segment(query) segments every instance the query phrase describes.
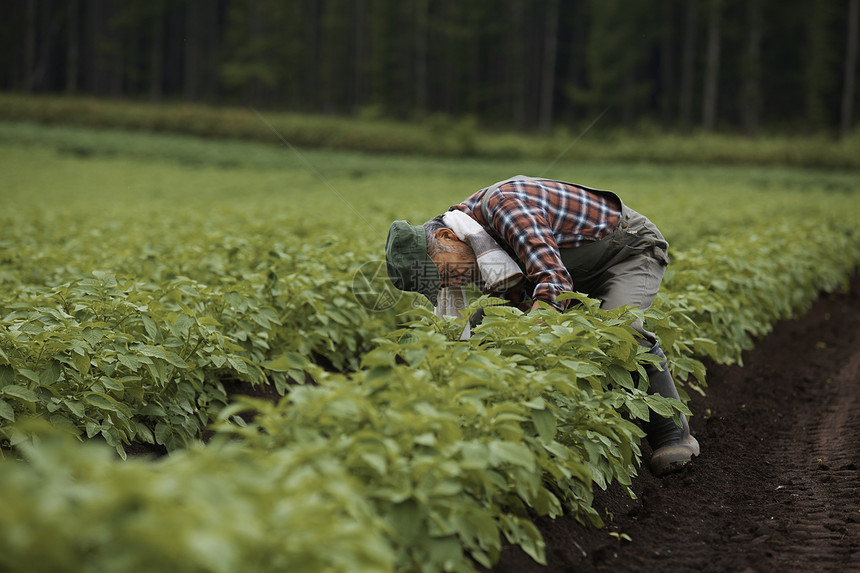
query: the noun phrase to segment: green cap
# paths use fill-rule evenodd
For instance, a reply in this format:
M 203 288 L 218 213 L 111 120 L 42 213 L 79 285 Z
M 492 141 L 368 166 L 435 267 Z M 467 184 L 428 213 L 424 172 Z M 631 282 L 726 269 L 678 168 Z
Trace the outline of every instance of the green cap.
M 415 226 L 403 220 L 393 222 L 388 233 L 385 250 L 386 262 L 388 275 L 395 287 L 401 290 L 420 293 L 426 297 L 435 305 L 437 304 L 437 295 L 441 285 L 441 278 L 437 267 L 428 254 L 424 227 L 419 225 Z

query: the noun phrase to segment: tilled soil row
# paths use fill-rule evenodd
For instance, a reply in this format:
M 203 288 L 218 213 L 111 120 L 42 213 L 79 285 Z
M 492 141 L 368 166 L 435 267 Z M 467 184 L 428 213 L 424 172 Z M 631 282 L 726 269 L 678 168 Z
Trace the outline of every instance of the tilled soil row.
M 604 514 L 606 526 L 602 531 L 565 518 L 537 520 L 547 542 L 547 567 L 538 566 L 514 546 L 504 548 L 497 572 L 561 571 L 737 571 L 741 572 L 860 571 L 860 278 L 854 278 L 849 292 L 822 296 L 802 319 L 782 322 L 750 352 L 744 353 L 743 366 L 709 365 L 707 397 L 693 397 L 691 426 L 702 446 L 702 453 L 684 472 L 658 480 L 643 467 L 632 488 L 638 497 L 633 501 L 617 486 L 598 493 L 594 506 Z

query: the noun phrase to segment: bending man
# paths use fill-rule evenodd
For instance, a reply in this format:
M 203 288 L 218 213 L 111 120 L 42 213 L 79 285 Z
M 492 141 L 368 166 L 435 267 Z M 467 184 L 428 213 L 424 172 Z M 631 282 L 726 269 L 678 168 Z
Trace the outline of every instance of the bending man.
M 601 300 L 604 308 L 611 309 L 626 305 L 648 309 L 657 293 L 667 264 L 667 244 L 657 227 L 646 218 L 627 207 L 614 193 L 547 179 L 518 176 L 480 190 L 444 214 L 416 227 L 404 221 L 394 221 L 389 231 L 386 247 L 387 271 L 396 288 L 422 293 L 439 307 L 439 292 L 474 281 L 514 302 L 530 295 L 535 309 L 543 301 L 562 311 L 567 303 L 554 300 L 562 292 L 576 290 Z M 651 419 L 643 425 L 653 452 L 649 467 L 655 475 L 664 475 L 680 468 L 699 453 L 699 446 L 682 414 L 680 427 L 670 418 L 662 418 L 651 412 Z M 656 337 L 637 320 L 633 325 L 641 336 L 640 342 L 661 359 L 660 368 L 648 367 L 650 392 L 677 399 L 677 390 Z

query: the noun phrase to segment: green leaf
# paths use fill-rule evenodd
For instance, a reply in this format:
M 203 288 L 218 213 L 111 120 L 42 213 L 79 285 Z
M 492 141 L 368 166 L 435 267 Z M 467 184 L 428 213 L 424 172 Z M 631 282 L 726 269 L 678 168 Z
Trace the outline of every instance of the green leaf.
M 155 323 L 152 318 L 145 314 L 141 314 L 141 319 L 144 325 L 144 329 L 151 340 L 157 340 L 158 333 L 158 329 Z
M 97 393 L 90 393 L 84 396 L 83 401 L 88 404 L 103 410 L 118 412 L 119 410 L 115 402 L 106 395 Z
M 155 439 L 153 434 L 151 430 L 146 426 L 138 422 L 135 422 L 136 433 L 141 440 L 146 443 L 153 444 L 155 443 Z
M 163 445 L 167 445 L 168 441 L 169 441 L 173 434 L 173 430 L 169 425 L 162 422 L 157 422 L 155 430 L 155 439 L 157 444 Z
M 541 410 L 532 410 L 532 420 L 542 440 L 546 442 L 552 441 L 555 437 L 556 431 L 556 417 L 548 410 L 545 409 Z
M 15 371 L 13 367 L 9 365 L 0 365 L 0 388 L 1 388 L 10 384 L 14 384 L 15 380 Z
M 488 446 L 480 442 L 475 441 L 463 443 L 460 448 L 462 459 L 461 466 L 467 469 L 477 469 L 482 470 L 489 466 L 490 460 L 490 452 Z
M 428 354 L 428 348 L 421 347 L 423 348 L 413 348 L 409 349 L 404 353 L 404 357 L 408 364 L 413 367 L 418 367 Z
M 110 395 L 97 392 L 89 392 L 83 398 L 84 402 L 101 410 L 106 410 L 127 416 L 131 416 L 131 412 L 128 406 L 118 401 Z
M 416 503 L 413 499 L 408 499 L 402 502 L 394 504 L 391 508 L 389 518 L 393 527 L 399 538 L 406 542 L 408 546 L 418 535 L 421 528 L 422 516 Z
M 72 361 L 74 365 L 76 370 L 80 373 L 85 376 L 89 373 L 91 365 L 91 361 L 89 356 L 85 354 L 83 355 L 78 354 L 74 353 L 72 357 Z
M 524 405 L 535 410 L 545 410 L 546 406 L 544 399 L 540 396 L 539 396 L 531 400 L 523 402 Z
M 184 369 L 188 369 L 188 365 L 186 361 L 173 351 L 168 350 L 164 352 L 164 357 L 167 362 L 178 368 Z
M 612 364 L 608 366 L 607 372 L 612 380 L 621 387 L 628 389 L 633 389 L 634 385 L 631 373 L 624 368 L 617 364 Z
M 70 399 L 64 399 L 63 402 L 71 412 L 80 418 L 84 418 L 85 410 L 83 404 L 79 401 Z
M 643 420 L 649 420 L 649 407 L 641 399 L 632 397 L 626 401 L 627 408 L 635 418 Z
M 387 470 L 387 462 L 384 456 L 380 454 L 372 452 L 363 452 L 360 456 L 368 465 L 376 471 L 379 476 L 384 476 Z
M 144 415 L 159 417 L 163 417 L 167 415 L 165 409 L 161 405 L 154 403 L 149 403 L 144 406 L 140 409 L 140 413 Z
M 90 345 L 92 348 L 104 337 L 104 333 L 102 329 L 98 327 L 91 327 L 87 326 L 82 330 L 81 335 Z
M 658 415 L 662 417 L 670 417 L 674 416 L 676 412 L 669 404 L 667 399 L 656 396 L 648 396 L 647 401 L 650 408 Z
M 15 422 L 15 415 L 13 409 L 10 404 L 0 398 L 0 417 L 4 418 L 11 422 Z
M 93 421 L 88 421 L 86 425 L 86 432 L 88 438 L 92 438 L 96 435 L 101 431 L 101 426 Z
M 50 386 L 57 382 L 60 376 L 61 370 L 61 365 L 55 360 L 50 360 L 48 366 L 41 373 L 39 381 L 41 386 Z
M 534 455 L 529 448 L 522 444 L 496 440 L 489 443 L 490 463 L 493 467 L 497 467 L 503 463 L 508 463 L 528 469 L 534 468 Z
M 452 536 L 443 538 L 431 538 L 428 540 L 431 563 L 437 563 L 441 565 L 440 570 L 445 570 L 449 568 L 445 564 L 460 562 L 462 559 L 462 546 L 456 537 Z
M 34 403 L 38 401 L 37 395 L 31 390 L 25 387 L 18 385 L 8 385 L 0 389 L 3 395 L 14 397 L 29 402 Z
M 176 318 L 175 326 L 176 328 L 176 333 L 183 338 L 187 336 L 191 327 L 197 322 L 190 316 L 181 312 Z
M 105 388 L 116 391 L 120 391 L 124 390 L 122 385 L 116 381 L 106 376 L 102 376 L 99 380 Z
M 277 372 L 287 372 L 291 370 L 301 370 L 307 367 L 309 361 L 303 356 L 296 352 L 285 352 L 273 360 L 263 363 L 264 368 Z
M 142 355 L 161 359 L 166 360 L 165 351 L 161 348 L 149 345 L 141 345 L 135 349 Z
M 233 367 L 237 372 L 244 374 L 249 374 L 250 372 L 247 365 L 241 357 L 233 356 L 229 356 L 228 361 Z
M 23 368 L 18 368 L 17 373 L 35 383 L 40 384 L 40 378 L 38 374 L 31 369 Z
M 545 543 L 540 533 L 534 524 L 529 520 L 510 515 L 505 515 L 502 520 L 505 527 L 505 531 L 506 535 L 510 541 L 519 545 L 533 560 L 542 565 L 546 565 L 545 554 Z
M 132 371 L 132 372 L 136 372 L 140 367 L 142 363 L 135 355 L 131 354 L 119 353 L 117 356 L 118 361 Z
M 596 376 L 601 376 L 604 371 L 595 364 L 591 362 L 576 361 L 568 359 L 561 359 L 560 363 L 575 371 L 578 377 L 585 378 Z

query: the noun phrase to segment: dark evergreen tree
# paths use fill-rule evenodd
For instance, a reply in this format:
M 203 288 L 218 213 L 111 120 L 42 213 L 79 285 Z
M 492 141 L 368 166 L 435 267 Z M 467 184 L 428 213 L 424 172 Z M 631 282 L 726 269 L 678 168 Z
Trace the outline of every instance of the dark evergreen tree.
M 751 135 L 771 126 L 795 126 L 847 134 L 853 129 L 857 73 L 857 0 L 822 2 L 789 0 L 412 0 L 30 0 L 0 3 L 0 89 L 31 93 L 61 93 L 254 105 L 290 110 L 436 121 L 443 127 L 467 115 L 480 122 L 534 132 L 551 133 L 559 124 L 584 125 L 609 108 L 603 123 L 633 127 L 649 120 L 670 129 L 691 130 L 700 103 L 703 129 L 737 129 Z
M 847 26 L 845 58 L 845 64 L 843 76 L 843 88 L 841 108 L 840 134 L 843 138 L 849 134 L 853 125 L 853 117 L 854 103 L 856 96 L 857 63 L 858 51 L 858 29 L 860 17 L 860 0 L 849 0 L 847 12 Z

